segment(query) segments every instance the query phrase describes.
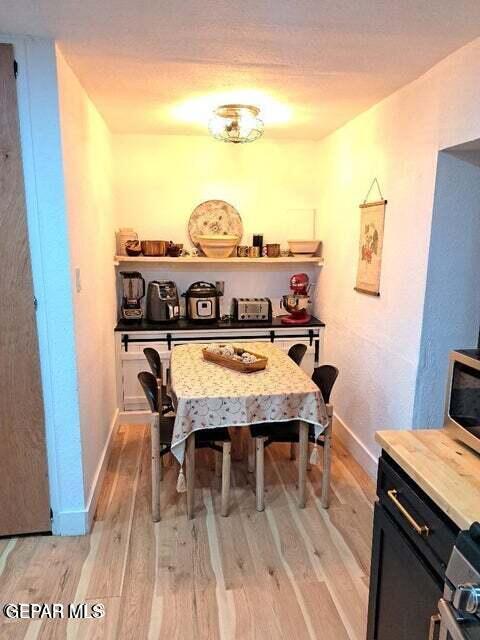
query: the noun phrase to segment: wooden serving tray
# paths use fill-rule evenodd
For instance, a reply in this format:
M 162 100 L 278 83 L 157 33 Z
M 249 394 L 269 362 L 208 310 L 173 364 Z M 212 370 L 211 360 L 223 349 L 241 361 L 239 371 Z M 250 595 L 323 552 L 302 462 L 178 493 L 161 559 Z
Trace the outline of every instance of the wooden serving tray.
M 235 354 L 240 354 L 246 352 L 254 355 L 257 359 L 256 363 L 247 364 L 212 352 L 205 349 L 202 350 L 203 356 L 205 360 L 212 362 L 233 370 L 244 373 L 250 373 L 266 369 L 268 358 L 264 356 L 248 350 L 246 349 L 234 348 Z

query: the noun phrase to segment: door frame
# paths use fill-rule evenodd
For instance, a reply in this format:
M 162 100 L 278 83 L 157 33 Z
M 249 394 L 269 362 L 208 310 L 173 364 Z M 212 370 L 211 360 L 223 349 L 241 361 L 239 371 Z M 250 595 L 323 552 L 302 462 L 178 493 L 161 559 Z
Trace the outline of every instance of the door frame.
M 15 58 L 18 64 L 17 91 L 28 230 L 34 292 L 37 302 L 37 325 L 45 418 L 48 470 L 53 534 L 78 535 L 87 532 L 88 524 L 85 520 L 85 504 L 75 340 L 67 213 L 65 201 L 57 87 L 55 45 L 53 41 L 38 38 L 0 34 L 0 42 L 13 45 Z

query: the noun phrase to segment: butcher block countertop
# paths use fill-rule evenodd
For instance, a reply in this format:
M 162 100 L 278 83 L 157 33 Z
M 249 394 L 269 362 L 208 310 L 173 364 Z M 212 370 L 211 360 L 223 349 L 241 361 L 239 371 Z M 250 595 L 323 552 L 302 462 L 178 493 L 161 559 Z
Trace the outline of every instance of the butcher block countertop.
M 376 439 L 386 453 L 397 462 L 416 483 L 427 493 L 443 512 L 462 529 L 468 529 L 474 521 L 480 521 L 480 456 L 463 444 L 451 438 L 444 429 L 432 429 L 428 430 L 400 431 L 380 431 L 376 433 Z

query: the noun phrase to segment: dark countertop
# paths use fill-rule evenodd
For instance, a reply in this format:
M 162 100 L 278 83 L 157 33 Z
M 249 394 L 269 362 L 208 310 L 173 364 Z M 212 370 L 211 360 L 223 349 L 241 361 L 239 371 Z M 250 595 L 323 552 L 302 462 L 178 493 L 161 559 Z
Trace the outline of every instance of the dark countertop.
M 202 330 L 209 331 L 213 330 L 246 329 L 293 329 L 291 330 L 319 327 L 325 327 L 324 323 L 317 318 L 313 317 L 309 323 L 304 325 L 283 325 L 279 317 L 267 322 L 253 321 L 245 322 L 221 320 L 209 323 L 192 322 L 186 319 L 181 319 L 176 322 L 160 323 L 150 322 L 144 319 L 138 322 L 119 320 L 115 329 L 116 332 L 128 333 L 144 331 L 145 332 L 166 332 L 197 330 Z

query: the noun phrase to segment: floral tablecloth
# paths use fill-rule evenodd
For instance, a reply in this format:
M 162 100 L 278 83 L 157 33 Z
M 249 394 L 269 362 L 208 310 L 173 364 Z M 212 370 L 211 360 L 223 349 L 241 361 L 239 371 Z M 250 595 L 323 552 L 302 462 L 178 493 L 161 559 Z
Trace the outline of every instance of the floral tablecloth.
M 172 389 L 176 399 L 176 416 L 172 444 L 172 452 L 179 461 L 183 463 L 186 439 L 193 430 L 219 427 L 246 426 L 256 423 L 287 421 L 297 419 L 313 424 L 317 438 L 328 423 L 325 405 L 319 389 L 304 372 L 282 351 L 272 344 L 251 342 L 234 344 L 269 358 L 266 370 L 247 374 L 234 371 L 203 359 L 202 350 L 206 345 L 196 344 L 180 345 L 173 348 L 171 359 L 171 377 Z

